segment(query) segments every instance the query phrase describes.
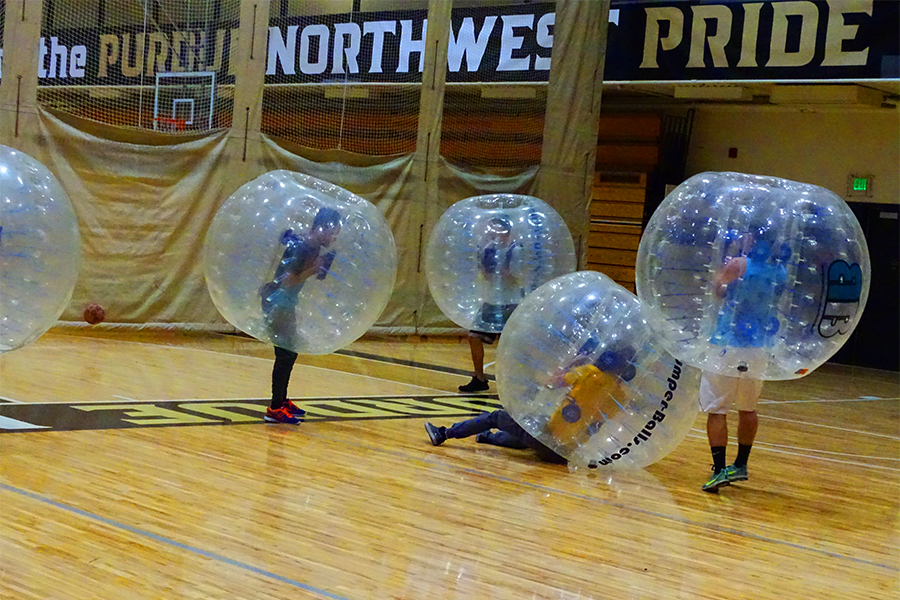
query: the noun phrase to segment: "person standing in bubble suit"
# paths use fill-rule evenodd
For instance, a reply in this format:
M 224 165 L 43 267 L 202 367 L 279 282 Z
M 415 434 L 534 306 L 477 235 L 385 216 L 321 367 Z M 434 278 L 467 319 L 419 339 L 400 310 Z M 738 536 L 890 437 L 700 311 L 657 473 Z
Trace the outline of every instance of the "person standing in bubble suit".
M 320 280 L 325 278 L 334 256 L 334 251 L 321 255 L 322 250 L 328 247 L 339 233 L 341 225 L 341 215 L 335 209 L 324 207 L 319 209 L 308 233 L 298 235 L 290 228 L 281 235 L 279 242 L 286 247 L 272 281 L 262 286 L 259 291 L 265 323 L 274 345 L 275 359 L 272 374 L 272 399 L 264 418 L 268 422 L 298 424 L 306 413 L 287 398 L 287 390 L 292 370 L 298 354 L 289 348 L 298 348 L 296 307 L 301 289 L 307 280 L 314 275 Z
M 500 334 L 494 331 L 485 331 L 477 327 L 481 324 L 484 329 L 496 330 L 502 328 L 524 295 L 519 271 L 520 245 L 511 241 L 512 224 L 508 218 L 500 216 L 489 219 L 478 252 L 478 264 L 482 279 L 482 297 L 484 301 L 476 319 L 475 328 L 469 332 L 468 339 L 474 370 L 470 383 L 458 387 L 460 392 L 469 393 L 486 391 L 490 388 L 484 370 L 484 344 L 491 344 L 498 339 Z
M 759 227 L 743 240 L 746 251 L 727 259 L 713 280 L 714 293 L 723 300 L 711 343 L 732 348 L 751 349 L 748 356 L 765 357 L 765 348 L 770 345 L 779 328 L 779 320 L 771 313 L 776 309 L 775 302 L 782 292 L 787 278 L 785 264 L 790 257 L 790 247 L 783 243 L 773 254 L 774 242 L 765 227 Z M 703 371 L 700 387 L 699 399 L 702 410 L 707 413 L 707 432 L 713 460 L 713 475 L 702 487 L 703 491 L 717 493 L 720 487 L 748 479 L 747 462 L 758 428 L 757 404 L 762 390 L 762 380 L 727 376 Z M 726 466 L 726 451 L 728 439 L 727 414 L 733 406 L 739 411 L 737 458 L 732 465 Z

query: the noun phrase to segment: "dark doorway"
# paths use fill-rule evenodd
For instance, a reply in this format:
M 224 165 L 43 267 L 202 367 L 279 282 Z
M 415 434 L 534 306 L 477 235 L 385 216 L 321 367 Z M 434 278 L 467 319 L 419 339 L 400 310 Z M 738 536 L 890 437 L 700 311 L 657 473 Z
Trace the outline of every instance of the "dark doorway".
M 900 204 L 848 203 L 857 217 L 866 236 L 872 267 L 870 290 L 868 300 L 858 326 L 845 345 L 830 361 L 838 363 L 895 371 L 900 371 L 900 264 Z

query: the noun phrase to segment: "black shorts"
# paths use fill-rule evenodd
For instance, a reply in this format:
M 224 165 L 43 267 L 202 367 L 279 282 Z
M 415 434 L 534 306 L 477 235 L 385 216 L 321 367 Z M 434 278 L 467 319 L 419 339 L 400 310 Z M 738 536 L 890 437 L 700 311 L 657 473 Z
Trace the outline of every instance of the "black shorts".
M 490 345 L 494 343 L 500 337 L 500 333 L 485 332 L 473 330 L 469 330 L 469 335 L 472 337 L 476 337 L 481 340 L 485 344 Z
M 518 305 L 516 304 L 506 304 L 502 305 L 487 303 L 483 303 L 477 318 L 475 325 L 483 324 L 491 329 L 498 328 L 502 329 L 512 313 Z

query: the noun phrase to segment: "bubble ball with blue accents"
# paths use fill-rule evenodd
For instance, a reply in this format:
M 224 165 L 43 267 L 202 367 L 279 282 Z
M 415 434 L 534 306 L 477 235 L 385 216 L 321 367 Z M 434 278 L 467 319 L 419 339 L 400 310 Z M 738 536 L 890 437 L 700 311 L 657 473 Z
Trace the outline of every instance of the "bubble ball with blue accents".
M 426 252 L 425 269 L 430 290 L 438 306 L 449 319 L 466 329 L 495 333 L 502 331 L 509 316 L 524 296 L 555 277 L 574 271 L 576 265 L 574 247 L 570 232 L 559 214 L 545 202 L 532 196 L 512 194 L 492 194 L 473 197 L 457 202 L 444 212 L 431 233 Z
M 305 354 L 327 354 L 359 338 L 375 323 L 390 299 L 396 275 L 397 255 L 391 230 L 381 212 L 370 202 L 340 187 L 303 174 L 280 170 L 269 172 L 242 186 L 219 208 L 206 235 L 204 247 L 204 268 L 209 292 L 219 312 L 235 327 L 274 346 Z
M 637 292 L 647 311 L 650 323 L 663 338 L 669 351 L 684 361 L 704 370 L 732 376 L 781 381 L 801 377 L 819 367 L 843 345 L 858 323 L 868 296 L 870 277 L 869 253 L 861 227 L 848 205 L 833 192 L 817 186 L 778 178 L 727 172 L 708 172 L 691 177 L 670 193 L 650 219 L 639 247 L 637 262 Z
M 510 318 L 500 340 L 497 357 L 497 382 L 501 403 L 521 427 L 544 444 L 568 460 L 571 467 L 610 469 L 642 468 L 665 457 L 685 438 L 697 416 L 700 371 L 678 361 L 664 350 L 646 322 L 646 316 L 637 297 L 602 274 L 584 270 L 549 281 L 527 297 Z
M 57 178 L 42 164 L 26 154 L 5 146 L 0 146 L 0 353 L 20 348 L 37 339 L 55 323 L 71 299 L 81 261 L 81 245 L 76 216 L 72 204 Z

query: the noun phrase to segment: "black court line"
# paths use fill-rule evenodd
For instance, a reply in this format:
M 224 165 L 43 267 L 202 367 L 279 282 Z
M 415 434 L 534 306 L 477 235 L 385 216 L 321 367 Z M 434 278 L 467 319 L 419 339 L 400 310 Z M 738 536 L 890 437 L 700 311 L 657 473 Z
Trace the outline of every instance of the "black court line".
M 366 359 L 386 363 L 412 367 L 438 372 L 460 375 L 472 375 L 472 370 L 459 369 L 446 366 L 401 359 L 370 353 L 353 350 L 340 349 L 333 352 L 333 354 Z M 225 333 L 224 335 L 244 338 L 249 339 L 255 339 L 245 334 Z M 495 375 L 487 375 L 488 380 L 495 381 Z
M 427 363 L 400 359 L 363 352 L 350 350 L 336 350 L 334 354 L 371 360 L 393 364 L 418 368 L 438 372 L 461 375 L 467 375 L 471 376 L 472 371 Z M 488 380 L 495 380 L 495 375 L 487 375 Z

